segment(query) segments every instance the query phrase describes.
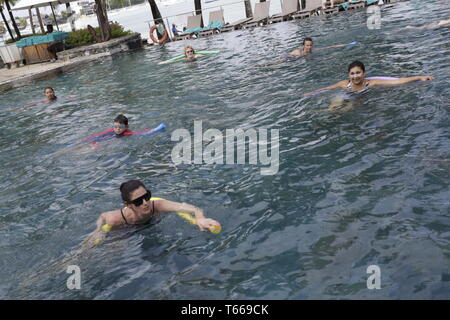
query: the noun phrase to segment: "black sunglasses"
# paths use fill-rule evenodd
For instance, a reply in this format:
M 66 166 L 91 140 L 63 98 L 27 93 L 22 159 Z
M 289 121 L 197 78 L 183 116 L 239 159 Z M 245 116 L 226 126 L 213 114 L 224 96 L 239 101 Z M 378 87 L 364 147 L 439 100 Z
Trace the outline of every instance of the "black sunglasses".
M 147 192 L 147 193 L 142 196 L 137 198 L 133 200 L 130 200 L 129 203 L 135 205 L 137 207 L 141 206 L 143 203 L 144 198 L 147 202 L 150 201 L 151 197 L 151 193 L 148 189 Z

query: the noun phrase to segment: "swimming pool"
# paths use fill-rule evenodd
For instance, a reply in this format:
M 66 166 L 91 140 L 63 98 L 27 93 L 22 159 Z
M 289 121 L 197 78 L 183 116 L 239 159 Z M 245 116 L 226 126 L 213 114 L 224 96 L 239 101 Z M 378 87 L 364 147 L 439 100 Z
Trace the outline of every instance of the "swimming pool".
M 177 42 L 160 49 L 152 47 L 104 60 L 89 67 L 45 79 L 0 95 L 0 109 L 14 108 L 42 98 L 43 87 L 53 86 L 59 98 L 73 93 L 79 96 L 26 110 L 1 112 L 0 253 L 1 258 L 0 297 L 16 299 L 314 299 L 355 298 L 366 299 L 450 298 L 449 156 L 450 28 L 417 32 L 396 30 L 409 24 L 423 24 L 448 17 L 450 9 L 445 1 L 433 1 L 414 12 L 412 2 L 403 2 L 382 10 L 382 30 L 367 30 L 365 11 L 277 24 L 267 27 L 234 32 L 193 41 L 194 48 L 223 51 L 191 64 L 156 65 L 160 61 L 178 55 L 185 43 Z M 204 129 L 259 128 L 280 129 L 280 169 L 275 176 L 262 176 L 258 165 L 173 165 L 171 131 L 182 127 L 192 131 L 194 120 L 202 120 Z M 118 185 L 131 178 L 143 179 L 156 196 L 197 205 L 224 226 L 221 234 L 203 233 L 173 214 L 162 216 L 150 226 L 116 232 L 105 244 L 83 255 L 75 255 L 81 241 L 93 230 L 99 213 L 121 207 Z M 399 87 L 374 89 L 356 98 L 348 112 L 314 112 L 326 109 L 337 91 L 306 98 L 302 94 L 346 78 L 346 66 L 356 58 L 364 62 L 369 75 L 395 77 L 432 74 L 436 81 L 415 83 Z M 128 115 L 132 131 L 167 124 L 167 131 L 144 137 L 135 136 L 115 140 L 94 151 L 48 156 L 65 146 L 109 127 L 118 112 Z M 324 51 L 270 69 L 255 66 L 276 58 L 299 45 L 304 36 L 314 37 L 316 47 L 359 41 L 360 46 Z M 81 290 L 69 291 L 66 286 L 68 264 L 80 265 L 82 273 Z M 368 290 L 366 284 L 370 264 L 381 268 L 381 290 Z

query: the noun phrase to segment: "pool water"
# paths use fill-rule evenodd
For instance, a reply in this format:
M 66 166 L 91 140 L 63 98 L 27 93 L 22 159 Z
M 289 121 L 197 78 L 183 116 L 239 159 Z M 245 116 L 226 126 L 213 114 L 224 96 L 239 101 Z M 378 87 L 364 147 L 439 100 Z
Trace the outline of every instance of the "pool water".
M 412 2 L 402 2 L 382 10 L 382 29 L 367 30 L 365 10 L 238 31 L 192 41 L 194 48 L 222 52 L 191 63 L 156 64 L 179 54 L 186 42 L 174 42 L 162 48 L 152 47 L 96 62 L 74 71 L 48 77 L 0 95 L 1 132 L 0 215 L 0 297 L 14 299 L 420 299 L 450 299 L 450 203 L 449 198 L 450 28 L 416 31 L 398 30 L 407 25 L 421 25 L 449 17 L 450 7 L 446 1 L 430 1 L 415 11 Z M 192 133 L 194 121 L 203 120 L 203 129 L 280 129 L 280 168 L 276 175 L 261 175 L 261 165 L 173 164 L 171 132 L 184 127 Z M 203 232 L 174 214 L 163 214 L 150 225 L 112 232 L 101 246 L 80 253 L 80 244 L 95 228 L 95 222 L 100 213 L 121 207 L 119 184 L 134 177 L 142 180 L 158 197 L 191 203 L 204 209 L 206 215 L 221 222 L 223 229 L 219 235 Z M 393 76 L 434 75 L 435 81 L 372 89 L 345 102 L 344 107 L 331 112 L 325 110 L 340 91 L 333 91 L 306 98 L 302 94 L 346 79 L 347 64 L 356 59 L 364 62 L 369 76 Z M 110 128 L 113 117 L 122 112 L 129 117 L 132 130 L 148 129 L 165 122 L 166 131 L 147 136 L 132 136 L 57 155 L 52 154 L 94 133 Z M 269 67 L 258 67 L 299 46 L 304 36 L 314 37 L 316 48 L 358 40 L 358 46 L 319 51 L 304 58 Z M 80 291 L 67 289 L 67 265 L 79 265 L 82 274 Z M 367 289 L 367 267 L 377 264 L 381 271 L 381 290 Z M 43 98 L 43 88 L 54 87 L 59 101 L 19 110 L 21 106 Z

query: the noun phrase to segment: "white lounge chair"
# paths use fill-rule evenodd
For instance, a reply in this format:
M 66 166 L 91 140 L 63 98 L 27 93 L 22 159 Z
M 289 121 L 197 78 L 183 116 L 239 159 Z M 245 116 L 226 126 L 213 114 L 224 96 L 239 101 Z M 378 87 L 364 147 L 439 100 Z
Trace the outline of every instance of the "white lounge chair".
M 188 32 L 184 32 L 180 34 L 172 39 L 174 41 L 185 39 L 189 39 L 195 32 L 190 32 L 188 31 L 192 29 L 199 29 L 199 32 L 201 32 L 200 28 L 201 28 L 202 19 L 202 15 L 200 14 L 198 15 L 188 16 L 187 19 L 187 25 L 186 29 Z
M 212 11 L 209 13 L 209 17 L 208 26 L 210 26 L 212 22 L 221 24 L 224 26 L 225 24 L 223 12 L 222 8 L 221 10 L 213 11 Z M 199 37 L 202 37 L 214 34 L 214 32 L 218 29 L 212 28 L 211 27 L 209 28 L 205 27 L 203 31 L 199 33 Z
M 333 14 L 338 12 L 339 10 L 339 4 L 348 1 L 346 0 L 328 0 L 327 2 L 323 2 L 322 11 L 323 14 Z M 328 6 L 330 7 L 327 7 Z
M 253 19 L 254 18 L 245 18 L 234 22 L 235 23 L 227 24 L 226 24 L 224 28 L 221 29 L 221 33 L 226 32 L 234 30 L 241 29 L 244 24 Z
M 251 28 L 260 25 L 268 24 L 267 23 L 269 19 L 269 15 L 270 1 L 265 1 L 267 2 L 263 2 L 257 3 L 255 5 L 255 13 L 253 19 L 252 19 L 244 24 L 243 23 L 243 28 Z
M 271 17 L 270 16 L 269 23 L 274 23 L 289 20 L 291 19 L 291 15 L 299 11 L 300 9 L 300 5 L 298 0 L 282 0 L 282 13 Z
M 292 13 L 292 18 L 295 19 L 300 19 L 307 18 L 314 14 L 319 12 L 319 10 L 322 6 L 322 0 L 306 0 L 305 7 L 300 11 L 293 14 Z

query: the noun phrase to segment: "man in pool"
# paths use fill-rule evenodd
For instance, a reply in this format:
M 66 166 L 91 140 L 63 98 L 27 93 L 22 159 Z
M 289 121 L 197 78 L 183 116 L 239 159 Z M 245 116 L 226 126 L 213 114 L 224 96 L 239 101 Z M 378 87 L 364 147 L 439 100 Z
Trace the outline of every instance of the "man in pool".
M 296 49 L 290 52 L 289 51 L 289 55 L 296 56 L 301 56 L 303 55 L 312 53 L 313 43 L 313 42 L 312 38 L 308 37 L 306 37 L 305 39 L 304 37 L 302 44 L 303 44 L 303 48 L 301 49 Z
M 289 51 L 289 55 L 297 57 L 312 53 L 313 46 L 313 42 L 312 38 L 308 37 L 305 37 L 303 41 L 303 49 L 296 49 L 290 52 Z M 333 48 L 343 47 L 349 44 L 339 44 L 337 45 L 329 46 L 316 49 L 316 51 L 321 50 Z
M 303 48 L 301 49 L 296 49 L 292 51 L 287 54 L 281 59 L 259 65 L 261 67 L 265 67 L 282 63 L 291 60 L 295 60 L 298 58 L 312 53 L 313 47 L 313 39 L 309 37 L 307 37 L 303 39 Z M 358 44 L 355 42 L 353 42 L 349 44 L 341 44 L 315 49 L 317 51 L 332 48 L 336 48 L 351 45 Z
M 97 220 L 96 225 L 96 230 L 90 235 L 86 241 L 90 244 L 98 244 L 104 237 L 106 232 L 126 226 L 135 225 L 143 225 L 151 222 L 156 215 L 162 212 L 185 212 L 195 216 L 195 223 L 201 231 L 212 230 L 221 227 L 219 222 L 204 216 L 203 210 L 187 203 L 181 203 L 165 200 L 152 200 L 151 192 L 140 180 L 130 180 L 120 185 L 120 191 L 124 206 L 123 208 L 102 213 Z
M 418 76 L 401 78 L 389 80 L 387 79 L 373 79 L 369 80 L 365 78 L 365 67 L 363 63 L 359 61 L 353 61 L 348 67 L 348 72 L 349 80 L 344 80 L 340 81 L 333 85 L 323 88 L 305 94 L 303 95 L 307 96 L 324 91 L 339 88 L 345 89 L 349 92 L 360 92 L 364 91 L 368 88 L 378 86 L 400 85 L 405 84 L 416 81 L 427 81 L 435 79 L 431 76 Z

